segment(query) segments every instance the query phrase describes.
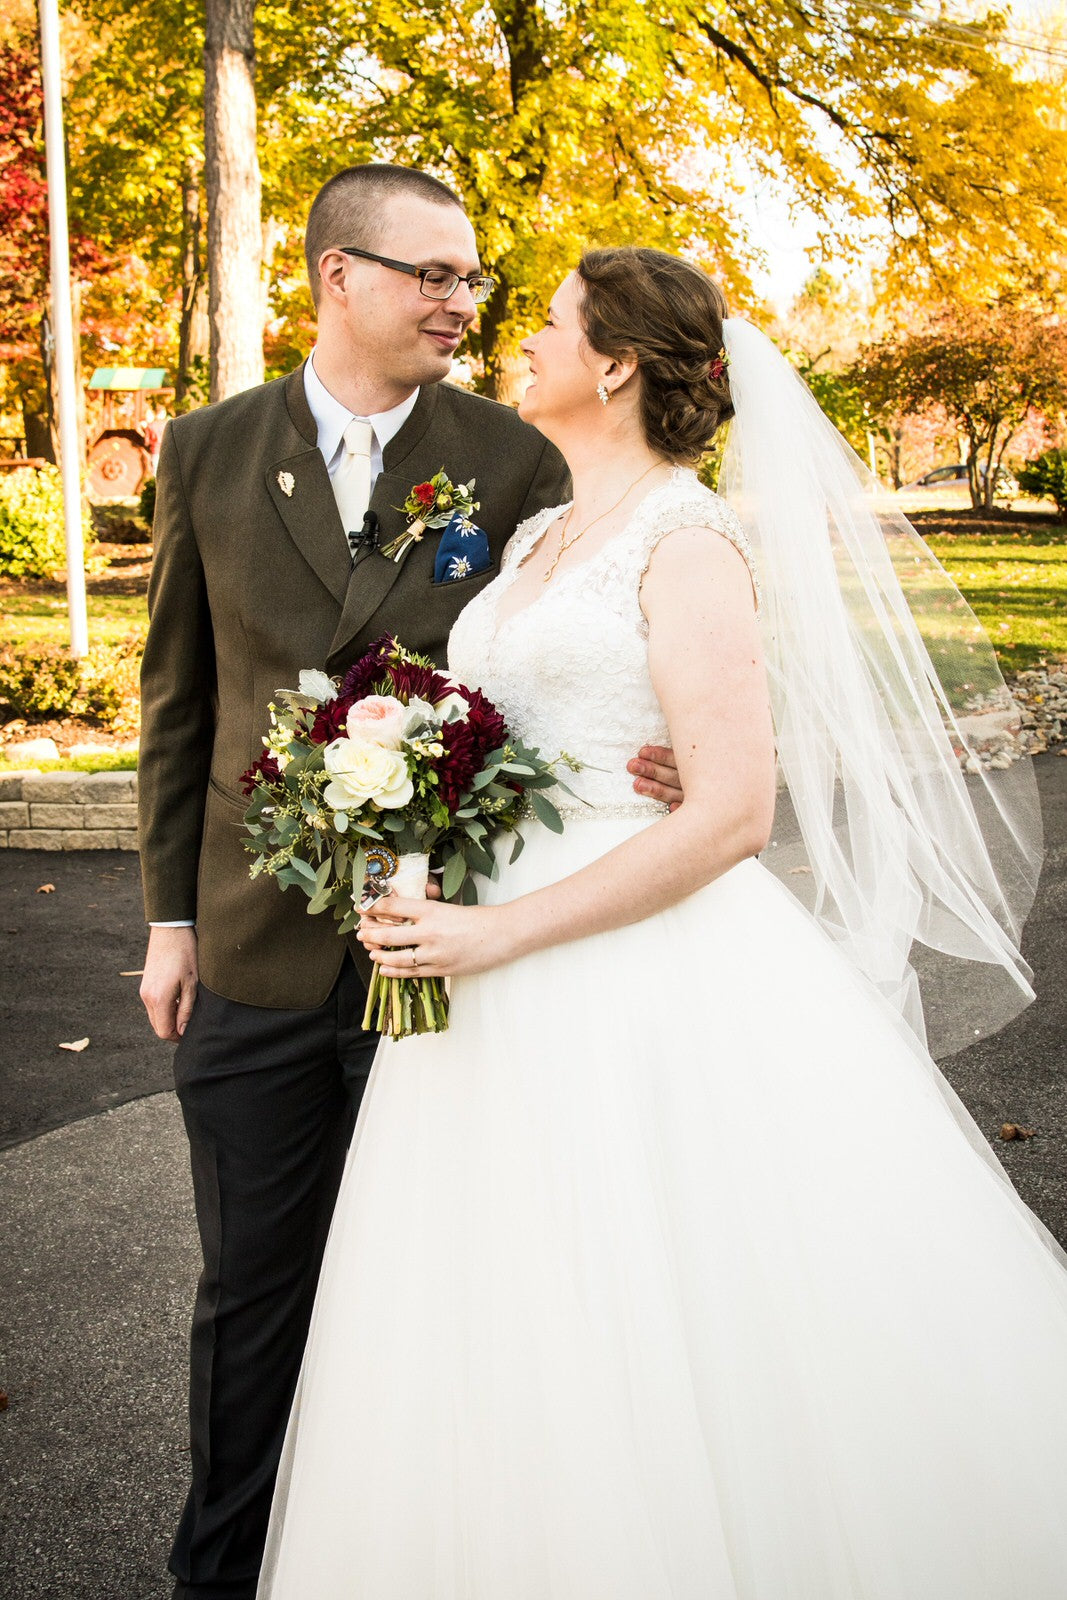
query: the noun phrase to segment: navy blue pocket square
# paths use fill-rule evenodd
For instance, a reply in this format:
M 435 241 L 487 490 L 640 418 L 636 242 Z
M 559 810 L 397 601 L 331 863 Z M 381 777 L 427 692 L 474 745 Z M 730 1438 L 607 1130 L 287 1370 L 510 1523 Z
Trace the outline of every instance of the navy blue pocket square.
M 433 580 L 435 584 L 463 579 L 487 570 L 493 564 L 487 534 L 462 513 L 457 511 L 442 531 L 436 551 Z

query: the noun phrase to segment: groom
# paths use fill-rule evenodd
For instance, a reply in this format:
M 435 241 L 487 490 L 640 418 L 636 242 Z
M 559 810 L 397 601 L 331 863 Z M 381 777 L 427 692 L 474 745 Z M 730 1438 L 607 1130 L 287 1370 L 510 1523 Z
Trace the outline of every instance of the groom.
M 473 230 L 456 194 L 426 173 L 372 164 L 341 171 L 318 193 L 309 216 L 305 250 L 319 321 L 314 355 L 289 376 L 175 420 L 165 431 L 158 472 L 149 632 L 142 676 L 139 837 L 150 938 L 141 995 L 157 1035 L 178 1041 L 174 1076 L 188 1134 L 203 1260 L 192 1327 L 190 1410 L 192 1483 L 169 1563 L 181 1600 L 254 1600 L 276 1469 L 345 1152 L 377 1041 L 363 1032 L 362 952 L 267 878 L 251 882 L 242 841 L 240 775 L 260 753 L 270 697 L 310 666 L 340 674 L 383 632 L 443 663 L 449 629 L 462 606 L 494 576 L 505 541 L 524 517 L 566 498 L 565 467 L 553 448 L 509 409 L 446 384 L 453 356 L 490 286 L 481 272 Z M 477 478 L 478 555 L 469 574 L 449 576 L 430 535 L 396 562 L 382 550 L 406 524 L 400 508 L 413 488 L 442 468 L 455 484 Z M 630 766 L 642 793 L 678 800 L 667 753 L 646 749 Z

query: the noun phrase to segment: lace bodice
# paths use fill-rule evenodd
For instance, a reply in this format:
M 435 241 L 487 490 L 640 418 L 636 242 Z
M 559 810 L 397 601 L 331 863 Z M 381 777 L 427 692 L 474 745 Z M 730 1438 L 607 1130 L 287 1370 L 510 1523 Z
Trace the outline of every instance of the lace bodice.
M 691 526 L 706 527 L 734 543 L 748 564 L 758 598 L 758 583 L 749 546 L 735 513 L 690 471 L 677 469 L 667 483 L 645 496 L 627 525 L 592 556 L 556 576 L 526 607 L 497 623 L 499 605 L 522 563 L 561 508 L 549 508 L 523 523 L 508 544 L 499 575 L 460 613 L 449 640 L 449 671 L 460 682 L 481 689 L 495 702 L 519 736 L 551 757 L 563 750 L 583 762 L 583 771 L 565 781 L 576 793 L 599 809 L 656 812 L 656 803 L 635 795 L 626 765 L 643 743 L 668 744 L 669 732 L 651 683 L 647 657 L 647 624 L 640 606 L 640 585 L 658 541 L 674 529 Z

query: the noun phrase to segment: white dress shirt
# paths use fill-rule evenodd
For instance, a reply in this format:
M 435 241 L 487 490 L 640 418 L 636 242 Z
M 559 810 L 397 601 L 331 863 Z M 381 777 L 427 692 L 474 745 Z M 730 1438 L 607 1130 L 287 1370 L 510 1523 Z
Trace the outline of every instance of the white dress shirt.
M 400 404 L 384 412 L 362 417 L 352 412 L 333 396 L 322 382 L 314 367 L 314 350 L 304 366 L 304 384 L 306 399 L 317 429 L 317 444 L 332 480 L 344 456 L 343 433 L 349 423 L 356 418 L 370 423 L 373 434 L 371 454 L 371 492 L 383 466 L 383 451 L 407 420 L 415 406 L 419 392 L 418 387 Z
M 322 382 L 314 368 L 314 350 L 304 365 L 304 386 L 306 398 L 317 429 L 317 445 L 323 457 L 331 482 L 344 457 L 343 431 L 357 416 L 333 396 Z M 371 453 L 371 492 L 382 469 L 384 449 L 404 424 L 414 408 L 419 392 L 418 387 L 403 402 L 387 411 L 358 419 L 370 423 L 373 435 Z M 149 926 L 170 927 L 184 927 L 195 926 L 191 921 L 155 922 Z

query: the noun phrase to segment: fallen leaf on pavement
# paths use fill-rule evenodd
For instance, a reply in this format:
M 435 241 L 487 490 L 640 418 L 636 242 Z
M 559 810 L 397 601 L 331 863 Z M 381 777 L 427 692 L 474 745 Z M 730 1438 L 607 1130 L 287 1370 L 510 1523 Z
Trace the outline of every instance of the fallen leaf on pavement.
M 7 1392 L 0 1390 L 0 1412 L 4 1411 L 8 1409 L 9 1399 Z
M 790 875 L 811 874 L 813 869 L 810 866 L 802 865 L 789 869 Z
M 85 1050 L 88 1046 L 90 1041 L 88 1037 L 69 1042 L 61 1042 L 58 1048 L 72 1052 L 79 1053 Z
M 1023 1127 L 1014 1123 L 1008 1122 L 1003 1124 L 999 1135 L 1002 1140 L 1008 1141 L 1029 1139 L 1035 1136 L 1036 1130 Z
M 35 893 L 42 894 L 55 893 L 55 885 L 51 883 L 46 883 L 39 886 Z

